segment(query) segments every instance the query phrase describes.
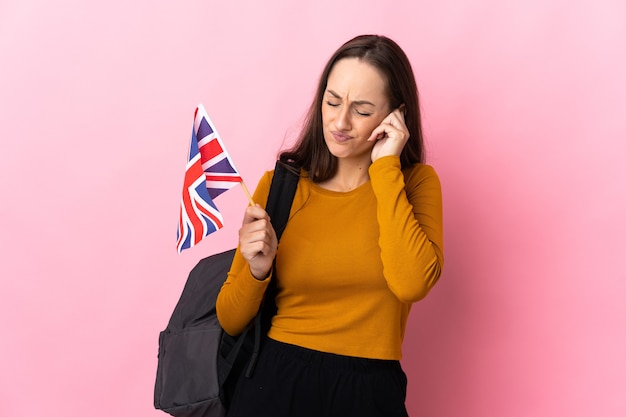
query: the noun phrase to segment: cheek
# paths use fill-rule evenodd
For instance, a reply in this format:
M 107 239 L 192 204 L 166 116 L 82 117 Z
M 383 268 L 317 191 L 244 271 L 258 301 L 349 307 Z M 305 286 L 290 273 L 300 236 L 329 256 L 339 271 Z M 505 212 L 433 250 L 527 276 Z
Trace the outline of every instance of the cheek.
M 325 126 L 330 123 L 336 118 L 337 110 L 331 107 L 326 106 L 322 106 L 321 113 L 321 115 L 322 125 Z
M 321 112 L 322 125 L 326 125 L 328 119 L 328 115 L 326 111 L 323 108 Z
M 367 124 L 363 125 L 363 132 L 369 137 L 374 129 L 380 125 L 384 119 L 377 118 L 376 120 L 368 120 Z

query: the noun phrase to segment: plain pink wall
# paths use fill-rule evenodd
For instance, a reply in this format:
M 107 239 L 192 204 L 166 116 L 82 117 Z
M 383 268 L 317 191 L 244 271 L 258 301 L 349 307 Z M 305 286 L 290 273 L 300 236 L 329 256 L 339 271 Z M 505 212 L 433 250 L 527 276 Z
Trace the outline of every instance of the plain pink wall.
M 82 1 L 1 0 L 0 7 L 0 278 L 0 416 L 165 416 L 152 408 L 158 332 L 164 328 L 190 268 L 203 256 L 233 246 L 246 200 L 240 189 L 229 191 L 216 200 L 228 226 L 179 256 L 175 249 L 175 230 L 185 160 L 194 107 L 203 101 L 250 188 L 271 164 L 278 149 L 295 134 L 325 60 L 339 44 L 358 33 L 385 33 L 403 45 L 413 63 L 421 93 L 430 163 L 438 170 L 444 189 L 447 264 L 440 284 L 412 311 L 403 362 L 409 377 L 408 407 L 413 416 L 455 417 L 588 416 L 626 416 L 626 244 L 626 167 L 626 4 L 622 0 L 552 1 L 317 1 L 306 2 L 113 1 L 96 4 Z

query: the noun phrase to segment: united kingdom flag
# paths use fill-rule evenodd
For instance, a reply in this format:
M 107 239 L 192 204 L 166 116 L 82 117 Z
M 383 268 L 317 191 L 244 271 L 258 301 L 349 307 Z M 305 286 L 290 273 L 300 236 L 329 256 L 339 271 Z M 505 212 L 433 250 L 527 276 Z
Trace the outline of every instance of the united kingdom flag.
M 178 253 L 197 244 L 205 237 L 223 227 L 223 219 L 213 200 L 220 194 L 242 182 L 241 178 L 217 131 L 201 103 L 195 110 L 194 121 L 181 201 L 181 207 L 177 235 L 177 247 Z

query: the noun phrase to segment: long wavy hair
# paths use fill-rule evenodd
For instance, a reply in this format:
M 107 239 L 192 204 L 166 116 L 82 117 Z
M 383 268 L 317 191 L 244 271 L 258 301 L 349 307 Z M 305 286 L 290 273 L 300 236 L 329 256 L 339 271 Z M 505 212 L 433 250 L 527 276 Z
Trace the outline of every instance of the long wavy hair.
M 314 182 L 322 182 L 333 177 L 337 169 L 337 158 L 331 154 L 324 140 L 321 106 L 330 72 L 338 61 L 348 58 L 356 58 L 375 67 L 385 79 L 387 94 L 391 109 L 395 109 L 404 104 L 405 108 L 405 120 L 410 136 L 400 156 L 402 168 L 423 162 L 424 152 L 420 110 L 417 87 L 413 71 L 407 56 L 401 48 L 392 40 L 384 36 L 376 35 L 360 35 L 343 44 L 332 56 L 326 65 L 321 75 L 313 101 L 305 118 L 300 136 L 293 147 L 280 154 L 280 161 L 290 161 L 307 171 Z

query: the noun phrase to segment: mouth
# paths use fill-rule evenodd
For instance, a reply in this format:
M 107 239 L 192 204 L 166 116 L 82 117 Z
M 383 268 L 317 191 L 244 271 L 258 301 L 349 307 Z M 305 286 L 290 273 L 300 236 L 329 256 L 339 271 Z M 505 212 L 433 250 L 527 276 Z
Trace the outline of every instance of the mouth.
M 342 143 L 347 141 L 351 139 L 351 136 L 348 135 L 344 133 L 337 131 L 332 131 L 331 133 L 336 142 Z

